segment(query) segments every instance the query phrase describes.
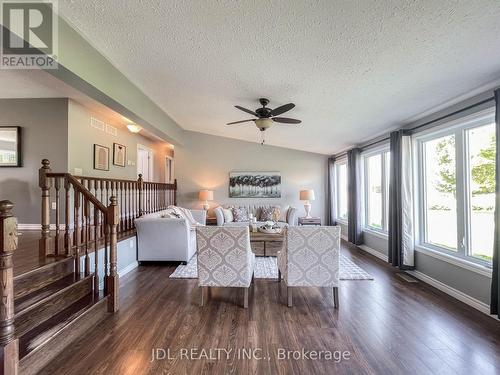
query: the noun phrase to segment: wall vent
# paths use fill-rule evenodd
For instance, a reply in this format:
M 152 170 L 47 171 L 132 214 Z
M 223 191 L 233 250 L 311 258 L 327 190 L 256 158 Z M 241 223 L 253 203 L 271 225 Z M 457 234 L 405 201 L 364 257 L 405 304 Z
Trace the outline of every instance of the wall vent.
M 109 135 L 117 136 L 117 128 L 109 124 L 106 124 L 106 133 L 111 134 Z
M 104 131 L 105 129 L 105 124 L 103 121 L 96 119 L 98 118 L 91 117 L 90 122 L 91 127 L 95 128 L 99 130 Z

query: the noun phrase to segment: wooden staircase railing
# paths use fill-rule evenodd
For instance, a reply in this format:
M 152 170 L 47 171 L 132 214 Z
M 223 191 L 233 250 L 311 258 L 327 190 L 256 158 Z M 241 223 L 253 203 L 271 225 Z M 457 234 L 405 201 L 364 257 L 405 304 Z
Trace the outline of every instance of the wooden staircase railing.
M 90 275 L 91 267 L 89 253 L 97 253 L 100 248 L 104 248 L 103 282 L 106 293 L 110 294 L 110 310 L 117 311 L 118 276 L 116 268 L 117 254 L 117 242 L 119 237 L 133 232 L 135 228 L 134 220 L 142 215 L 164 209 L 176 203 L 177 182 L 170 184 L 145 182 L 140 174 L 138 181 L 79 176 L 74 176 L 68 173 L 53 173 L 50 167 L 50 161 L 44 158 L 39 173 L 39 185 L 41 189 L 41 235 L 39 247 L 40 256 L 73 256 L 75 260 L 75 273 L 81 273 L 80 257 L 84 258 L 83 269 L 84 275 Z M 95 285 L 99 285 L 98 266 L 98 257 L 94 256 L 94 269 Z M 51 227 L 51 217 L 56 226 Z M 56 232 L 52 238 L 51 229 Z
M 99 261 L 98 250 L 103 247 L 104 254 L 103 275 L 104 294 L 108 296 L 108 311 L 115 313 L 118 309 L 118 284 L 119 280 L 117 270 L 117 228 L 119 224 L 119 208 L 116 197 L 112 194 L 109 198 L 110 203 L 106 206 L 99 200 L 75 177 L 67 173 L 49 173 L 49 161 L 44 159 L 40 174 L 40 185 L 42 189 L 42 237 L 40 241 L 40 255 L 56 255 L 73 256 L 75 272 L 78 276 L 81 272 L 81 256 L 84 260 L 84 275 L 88 276 L 91 272 L 91 267 L 89 253 L 94 251 L 94 269 L 92 270 L 94 279 L 94 291 L 98 293 L 100 284 L 99 275 Z M 60 219 L 61 211 L 59 207 L 59 190 L 62 185 L 65 190 L 65 215 L 64 254 L 60 254 Z M 48 210 L 51 186 L 55 186 L 56 206 L 56 234 L 54 239 L 50 237 L 50 217 Z M 73 210 L 73 217 L 71 217 L 71 206 Z M 68 225 L 72 219 L 74 225 Z M 54 247 L 50 246 L 52 241 L 54 240 Z
M 1 279 L 0 288 L 1 299 L 0 304 L 0 357 L 1 361 L 0 374 L 7 375 L 14 375 L 18 373 L 19 353 L 19 346 L 18 341 L 14 336 L 14 292 L 13 287 L 14 283 L 13 274 L 13 253 L 17 248 L 18 243 L 17 226 L 17 220 L 12 214 L 13 204 L 9 201 L 3 199 L 0 203 L 0 275 Z

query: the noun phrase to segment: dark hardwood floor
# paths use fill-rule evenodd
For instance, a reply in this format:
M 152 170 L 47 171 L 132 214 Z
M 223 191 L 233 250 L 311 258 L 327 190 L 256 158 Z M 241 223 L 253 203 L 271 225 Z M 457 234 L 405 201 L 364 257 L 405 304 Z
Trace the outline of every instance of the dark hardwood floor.
M 248 310 L 241 308 L 242 292 L 235 289 L 213 289 L 206 306 L 198 307 L 199 293 L 196 280 L 168 279 L 175 266 L 163 265 L 141 266 L 121 279 L 120 311 L 101 323 L 44 369 L 45 374 L 334 374 L 500 374 L 500 323 L 423 283 L 407 283 L 395 275 L 397 271 L 374 257 L 352 247 L 343 246 L 343 252 L 375 277 L 373 281 L 342 281 L 339 289 L 340 310 L 333 309 L 331 289 L 299 288 L 294 295 L 294 308 L 286 307 L 286 288 L 275 281 L 256 279 Z M 216 349 L 256 349 L 253 354 L 266 359 L 239 359 L 231 355 L 227 360 L 224 352 L 219 359 L 185 359 L 180 352 L 184 349 L 211 350 L 214 358 Z M 279 360 L 279 349 L 295 351 L 307 350 L 350 352 L 349 358 L 340 361 L 304 359 Z M 171 359 L 151 361 L 152 349 L 170 349 Z

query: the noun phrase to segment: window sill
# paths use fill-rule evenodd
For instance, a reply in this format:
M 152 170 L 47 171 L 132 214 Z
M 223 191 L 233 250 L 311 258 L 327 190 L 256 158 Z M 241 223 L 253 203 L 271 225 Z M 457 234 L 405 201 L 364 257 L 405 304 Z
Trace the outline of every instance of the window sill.
M 335 221 L 339 223 L 347 226 L 348 225 L 348 221 L 344 219 L 335 219 Z
M 421 245 L 415 246 L 416 251 L 427 255 L 432 257 L 454 265 L 471 271 L 490 278 L 492 277 L 492 269 L 488 267 L 457 257 L 440 252 Z
M 370 228 L 366 227 L 365 227 L 361 230 L 364 232 L 379 238 L 381 239 L 388 240 L 388 233 L 385 233 L 380 231 L 374 230 Z

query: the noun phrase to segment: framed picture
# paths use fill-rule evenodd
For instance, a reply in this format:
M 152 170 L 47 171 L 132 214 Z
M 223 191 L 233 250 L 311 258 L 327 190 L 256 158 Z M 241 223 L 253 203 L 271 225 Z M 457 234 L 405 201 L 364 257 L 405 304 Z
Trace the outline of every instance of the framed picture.
M 95 144 L 94 145 L 94 169 L 108 171 L 109 169 L 109 148 L 101 145 Z
M 125 167 L 126 163 L 126 147 L 123 145 L 117 143 L 113 143 L 113 164 L 118 166 Z
M 230 172 L 229 181 L 229 198 L 281 198 L 281 176 L 280 172 Z
M 21 150 L 21 127 L 17 126 L 0 126 L 0 167 L 22 167 Z

